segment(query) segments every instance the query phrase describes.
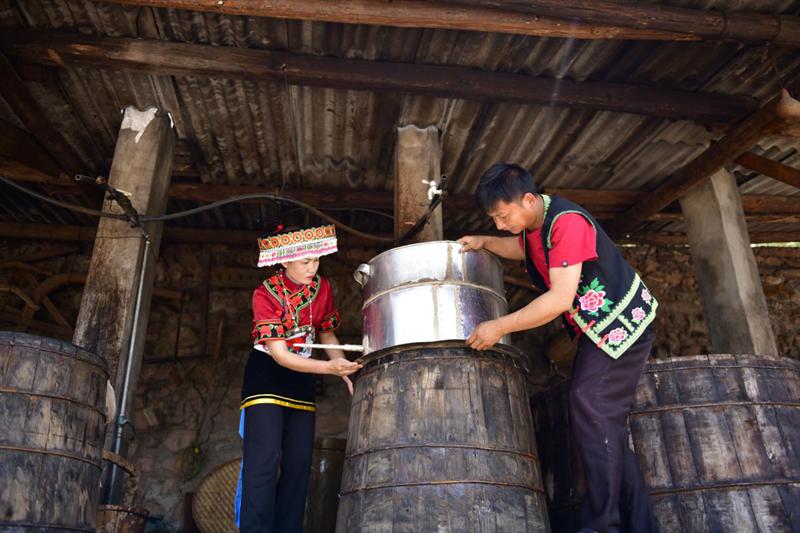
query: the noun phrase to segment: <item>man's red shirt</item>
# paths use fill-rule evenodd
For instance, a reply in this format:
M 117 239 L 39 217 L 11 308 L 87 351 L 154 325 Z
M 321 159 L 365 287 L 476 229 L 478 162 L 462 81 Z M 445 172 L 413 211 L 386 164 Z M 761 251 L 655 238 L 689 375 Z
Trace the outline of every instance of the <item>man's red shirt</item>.
M 568 213 L 558 217 L 552 226 L 549 259 L 550 268 L 561 268 L 587 261 L 592 261 L 598 258 L 596 250 L 596 236 L 594 227 L 585 217 L 577 213 Z M 549 271 L 546 265 L 544 248 L 542 240 L 541 228 L 531 231 L 524 231 L 527 241 L 528 251 L 535 267 L 545 282 L 547 287 L 551 287 Z M 568 323 L 575 328 L 576 332 L 580 333 L 579 329 L 568 313 L 564 313 Z M 519 235 L 519 245 L 523 246 L 523 234 Z

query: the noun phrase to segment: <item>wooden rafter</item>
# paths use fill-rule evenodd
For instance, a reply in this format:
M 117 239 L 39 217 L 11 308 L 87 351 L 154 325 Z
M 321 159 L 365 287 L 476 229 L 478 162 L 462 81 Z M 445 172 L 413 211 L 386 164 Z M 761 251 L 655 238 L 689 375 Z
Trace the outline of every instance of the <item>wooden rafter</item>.
M 392 209 L 394 205 L 394 196 L 392 191 L 374 191 L 351 189 L 288 189 L 282 194 L 319 208 L 351 206 L 361 208 L 386 209 Z M 170 186 L 169 197 L 174 199 L 191 200 L 205 202 L 214 202 L 234 196 L 262 193 L 268 193 L 281 194 L 279 191 L 260 186 L 247 185 L 189 184 L 174 183 Z M 252 202 L 259 203 L 259 199 Z
M 748 152 L 738 157 L 734 162 L 745 168 L 785 183 L 794 187 L 800 189 L 800 170 L 751 152 Z
M 96 233 L 96 227 L 49 224 L 3 223 L 0 227 L 0 237 L 69 242 L 93 241 Z M 224 244 L 234 247 L 249 247 L 255 250 L 258 232 L 237 230 L 176 228 L 167 226 L 164 230 L 164 239 L 171 243 Z M 682 233 L 669 233 L 665 234 L 642 232 L 634 232 L 619 241 L 663 245 L 686 245 L 686 236 Z M 751 232 L 750 237 L 752 243 L 777 242 L 800 242 L 800 231 L 784 231 L 782 232 Z M 372 242 L 342 233 L 339 237 L 344 250 L 353 247 L 377 249 L 382 247 Z
M 373 191 L 338 189 L 303 189 L 285 191 L 286 195 L 319 208 L 334 207 L 366 208 L 391 210 L 393 206 L 393 191 Z M 582 205 L 603 219 L 612 217 L 630 208 L 643 200 L 649 193 L 642 191 L 620 190 L 570 189 L 548 188 L 543 192 L 562 196 Z M 208 202 L 215 202 L 231 196 L 269 191 L 263 187 L 255 186 L 199 184 L 172 184 L 170 191 L 170 198 Z M 754 195 L 743 195 L 742 200 L 745 213 L 751 217 L 763 216 L 782 217 L 800 216 L 800 203 L 790 197 Z M 463 211 L 476 208 L 474 198 L 471 194 L 452 194 L 445 197 L 444 205 L 446 211 Z M 672 220 L 683 218 L 678 208 L 659 218 Z
M 767 134 L 788 124 L 800 121 L 800 102 L 794 99 L 786 89 L 755 113 L 729 130 L 722 138 L 715 142 L 702 154 L 670 176 L 659 186 L 622 214 L 607 227 L 611 233 L 620 233 L 629 231 L 682 196 L 694 187 L 749 149 Z
M 260 193 L 282 194 L 323 210 L 327 208 L 377 209 L 389 211 L 394 210 L 394 193 L 390 191 L 375 191 L 351 189 L 288 189 L 282 193 L 262 186 L 252 185 L 192 184 L 174 183 L 170 187 L 168 195 L 171 199 L 211 203 L 235 196 Z M 599 220 L 610 220 L 643 201 L 648 195 L 646 191 L 546 188 L 544 193 L 560 195 L 585 207 Z M 764 195 L 742 195 L 742 203 L 747 219 L 753 221 L 766 221 L 785 220 L 800 217 L 800 202 L 791 197 Z M 449 194 L 442 203 L 446 212 L 463 212 L 475 209 L 475 200 L 471 194 Z M 682 214 L 678 206 L 650 215 L 647 220 L 682 220 Z M 264 200 L 254 199 L 245 202 L 261 204 Z
M 142 6 L 192 10 L 237 15 L 407 27 L 453 29 L 552 37 L 572 37 L 582 39 L 690 40 L 707 39 L 725 39 L 752 42 L 768 41 L 797 46 L 800 42 L 800 30 L 796 17 L 750 13 L 728 13 L 654 5 L 638 6 L 632 3 L 569 1 L 554 0 L 549 2 L 492 1 L 480 0 L 448 2 L 425 2 L 414 0 L 396 0 L 390 1 L 354 0 L 332 3 L 326 0 L 240 0 L 233 2 L 214 0 L 109 0 L 113 3 Z
M 617 241 L 621 243 L 632 243 L 645 244 L 657 246 L 684 246 L 688 245 L 688 239 L 685 233 L 635 232 Z M 783 232 L 750 232 L 749 236 L 751 244 L 776 243 L 800 242 L 800 231 L 785 231 Z
M 93 242 L 97 232 L 96 226 L 86 226 L 28 223 L 4 222 L 0 226 L 0 237 L 70 242 Z M 164 226 L 163 239 L 172 243 L 206 243 L 227 244 L 233 246 L 246 246 L 256 249 L 256 242 L 259 232 L 242 230 L 179 228 Z M 338 238 L 343 247 L 352 246 L 366 246 L 377 247 L 376 242 L 353 236 L 341 231 Z M 388 235 L 379 235 L 379 237 L 391 237 Z
M 698 40 L 696 36 L 681 32 L 626 28 L 613 25 L 576 23 L 562 18 L 523 13 L 514 9 L 502 8 L 488 8 L 478 5 L 456 5 L 452 3 L 411 0 L 378 1 L 370 0 L 354 0 L 332 3 L 328 0 L 248 0 L 232 2 L 221 2 L 217 0 L 111 0 L 112 3 L 141 6 L 202 11 L 235 15 L 356 24 L 366 24 L 399 27 L 480 31 L 533 36 L 590 39 L 685 40 Z
M 745 42 L 772 42 L 792 46 L 800 46 L 800 18 L 792 15 L 784 15 L 692 9 L 683 7 L 611 0 L 526 0 L 456 0 L 457 4 L 489 6 L 507 9 L 514 8 L 523 13 L 560 17 L 585 24 L 609 24 L 632 29 L 644 29 L 689 34 L 701 39 L 730 40 Z
M 636 85 L 586 81 L 561 80 L 517 74 L 489 72 L 458 66 L 427 65 L 322 57 L 274 51 L 139 39 L 86 36 L 82 34 L 25 30 L 5 30 L 0 36 L 0 45 L 5 53 L 19 61 L 50 66 L 129 70 L 159 75 L 200 76 L 262 80 L 280 83 L 357 90 L 399 92 L 445 97 L 624 112 L 669 118 L 712 122 L 736 120 L 755 109 L 755 101 L 746 97 L 704 94 Z

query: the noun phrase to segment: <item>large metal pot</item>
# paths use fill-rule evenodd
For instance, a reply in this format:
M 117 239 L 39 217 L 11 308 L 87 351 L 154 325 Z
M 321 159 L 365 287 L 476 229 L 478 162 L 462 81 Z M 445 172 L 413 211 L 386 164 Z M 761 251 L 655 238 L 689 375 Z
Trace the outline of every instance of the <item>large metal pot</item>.
M 504 296 L 503 271 L 500 261 L 490 253 L 482 251 L 461 253 L 462 244 L 451 241 L 433 241 L 394 248 L 379 255 L 357 269 L 354 276 L 363 289 L 363 345 L 365 354 L 400 345 L 466 339 L 479 323 L 507 314 L 507 302 Z M 509 344 L 505 336 L 500 342 Z

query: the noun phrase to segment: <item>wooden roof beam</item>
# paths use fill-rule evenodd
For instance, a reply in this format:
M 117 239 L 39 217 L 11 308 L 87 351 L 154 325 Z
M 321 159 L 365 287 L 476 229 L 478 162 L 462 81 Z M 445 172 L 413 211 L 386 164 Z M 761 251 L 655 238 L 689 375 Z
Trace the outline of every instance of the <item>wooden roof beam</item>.
M 797 17 L 754 13 L 729 13 L 665 6 L 596 1 L 506 1 L 466 0 L 446 3 L 411 0 L 376 1 L 360 0 L 332 3 L 328 0 L 240 0 L 233 2 L 214 0 L 105 0 L 117 4 L 202 11 L 235 15 L 402 27 L 451 29 L 550 37 L 572 37 L 580 39 L 689 40 L 718 39 L 758 42 L 767 41 L 794 46 L 800 45 L 800 25 Z
M 643 244 L 657 246 L 688 246 L 688 239 L 686 233 L 635 232 L 617 240 L 617 242 L 626 243 Z M 774 231 L 772 232 L 750 232 L 749 235 L 751 244 L 777 243 L 800 242 L 800 231 L 788 231 L 780 232 Z
M 0 237 L 36 240 L 76 242 L 93 242 L 98 228 L 91 226 L 78 226 L 51 224 L 4 223 L 0 225 Z M 164 240 L 170 243 L 225 244 L 234 247 L 247 247 L 256 248 L 257 231 L 180 228 L 164 226 Z M 685 233 L 662 233 L 641 232 L 630 234 L 619 241 L 659 245 L 682 245 L 687 243 Z M 783 232 L 750 232 L 751 243 L 780 242 L 800 242 L 800 231 L 785 231 Z M 355 237 L 342 232 L 339 237 L 344 243 L 342 248 L 356 247 L 383 248 L 380 244 Z
M 345 189 L 288 189 L 282 194 L 321 209 L 349 207 L 355 209 L 364 208 L 394 211 L 394 192 Z M 582 205 L 599 218 L 605 220 L 612 219 L 643 200 L 648 195 L 646 191 L 545 188 L 544 193 L 559 195 Z M 278 190 L 256 185 L 186 184 L 172 183 L 167 196 L 172 199 L 195 201 L 209 203 L 240 195 L 259 193 L 281 194 Z M 800 204 L 795 197 L 767 195 L 742 195 L 742 204 L 748 221 L 762 221 L 779 220 L 800 217 Z M 473 194 L 450 194 L 442 201 L 445 211 L 464 211 L 476 209 Z M 682 220 L 681 210 L 676 207 L 651 215 L 647 220 Z M 245 203 L 260 203 L 262 200 L 249 200 Z
M 0 226 L 0 237 L 36 240 L 49 240 L 69 242 L 93 242 L 97 232 L 96 226 L 3 222 Z M 224 244 L 257 248 L 258 231 L 219 229 L 201 229 L 164 226 L 163 231 L 163 240 L 170 243 Z M 343 232 L 339 232 L 338 237 L 340 244 L 343 248 L 365 246 L 381 248 L 387 245 L 369 240 Z M 388 235 L 377 235 L 381 237 L 391 237 Z
M 488 6 L 507 9 L 515 9 L 523 13 L 558 17 L 574 21 L 578 24 L 607 24 L 630 29 L 645 29 L 689 34 L 699 39 L 728 40 L 751 43 L 770 42 L 790 46 L 800 46 L 800 17 L 789 15 L 714 11 L 671 6 L 607 0 L 521 0 L 456 0 L 456 4 Z
M 375 191 L 352 189 L 289 189 L 282 193 L 277 189 L 255 185 L 184 184 L 174 183 L 170 185 L 169 198 L 207 202 L 209 203 L 240 195 L 263 193 L 282 194 L 306 203 L 320 209 L 351 206 L 357 208 L 386 209 L 390 210 L 394 208 L 394 193 L 390 191 Z M 261 200 L 252 200 L 247 203 L 261 203 Z
M 392 210 L 394 206 L 394 193 L 390 191 L 377 191 L 338 189 L 292 189 L 284 191 L 286 195 L 321 209 L 336 207 L 366 208 Z M 649 194 L 645 191 L 545 188 L 544 193 L 560 195 L 582 205 L 593 213 L 597 213 L 604 218 L 614 216 L 634 206 Z M 169 193 L 170 198 L 207 202 L 213 202 L 238 195 L 269 192 L 278 192 L 261 186 L 240 185 L 188 184 L 172 184 Z M 744 210 L 748 217 L 800 217 L 800 203 L 796 198 L 770 195 L 742 195 L 742 201 Z M 476 209 L 473 194 L 449 194 L 443 201 L 445 211 L 460 211 Z M 677 208 L 662 215 L 653 214 L 652 219 L 665 219 L 674 220 L 682 218 L 681 211 Z
M 127 5 L 200 11 L 240 16 L 264 17 L 352 24 L 364 24 L 397 27 L 479 31 L 545 37 L 591 39 L 682 40 L 697 41 L 699 37 L 681 31 L 664 31 L 645 28 L 630 28 L 613 25 L 577 22 L 558 17 L 544 16 L 501 6 L 489 7 L 479 5 L 456 5 L 452 3 L 409 0 L 376 1 L 370 0 L 352 0 L 332 3 L 328 0 L 239 0 L 235 2 L 222 2 L 218 0 L 106 0 L 112 3 Z
M 691 162 L 671 175 L 658 187 L 608 225 L 607 229 L 612 233 L 621 233 L 629 231 L 682 196 L 688 191 L 749 149 L 768 133 L 779 129 L 788 124 L 800 122 L 800 102 L 794 99 L 786 89 L 747 119 L 729 129 L 727 133 Z
M 746 152 L 733 161 L 742 167 L 777 180 L 794 187 L 800 189 L 800 170 L 751 152 Z
M 510 102 L 533 105 L 592 109 L 707 122 L 725 122 L 739 119 L 757 108 L 754 100 L 746 97 L 697 93 L 637 85 L 587 81 L 560 80 L 517 74 L 488 72 L 460 66 L 422 65 L 324 57 L 265 50 L 171 42 L 156 40 L 88 36 L 83 34 L 26 30 L 5 30 L 0 35 L 0 46 L 5 53 L 19 61 L 40 65 L 137 71 L 158 75 L 199 76 L 260 80 L 278 83 L 356 90 L 397 92 L 484 101 Z

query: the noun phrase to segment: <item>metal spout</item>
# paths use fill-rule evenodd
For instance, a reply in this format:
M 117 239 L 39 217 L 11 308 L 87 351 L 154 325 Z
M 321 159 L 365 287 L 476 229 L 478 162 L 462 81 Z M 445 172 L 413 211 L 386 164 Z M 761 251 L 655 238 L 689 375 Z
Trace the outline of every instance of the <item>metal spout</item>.
M 353 276 L 356 282 L 363 288 L 369 280 L 371 273 L 371 268 L 369 264 L 360 264 L 354 272 Z

